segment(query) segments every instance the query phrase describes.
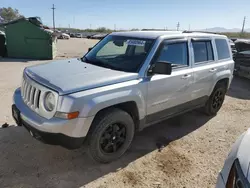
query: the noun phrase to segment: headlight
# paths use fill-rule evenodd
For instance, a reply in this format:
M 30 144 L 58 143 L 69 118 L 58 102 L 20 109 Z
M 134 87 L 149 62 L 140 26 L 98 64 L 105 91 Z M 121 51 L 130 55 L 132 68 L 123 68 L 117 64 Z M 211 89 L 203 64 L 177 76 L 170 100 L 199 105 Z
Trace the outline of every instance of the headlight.
M 56 103 L 54 94 L 51 92 L 47 92 L 45 95 L 44 102 L 44 106 L 47 111 L 53 111 L 55 107 L 55 103 Z

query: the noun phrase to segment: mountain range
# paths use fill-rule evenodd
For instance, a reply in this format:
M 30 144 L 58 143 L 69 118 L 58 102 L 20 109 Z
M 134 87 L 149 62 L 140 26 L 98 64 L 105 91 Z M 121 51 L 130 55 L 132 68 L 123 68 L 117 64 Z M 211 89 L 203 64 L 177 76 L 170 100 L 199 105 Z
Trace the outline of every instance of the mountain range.
M 241 29 L 237 28 L 227 29 L 228 28 L 218 27 L 212 27 L 214 28 L 210 28 L 202 29 L 202 31 L 215 32 L 241 32 Z M 250 32 L 250 28 L 247 28 L 243 30 L 246 32 Z

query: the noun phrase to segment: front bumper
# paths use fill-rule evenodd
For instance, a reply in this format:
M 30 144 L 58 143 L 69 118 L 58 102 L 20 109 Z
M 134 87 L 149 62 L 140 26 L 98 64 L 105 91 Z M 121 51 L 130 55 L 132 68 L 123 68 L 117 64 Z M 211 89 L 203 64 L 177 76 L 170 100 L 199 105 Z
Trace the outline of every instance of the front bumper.
M 40 116 L 35 112 L 30 109 L 23 101 L 21 95 L 20 88 L 18 88 L 15 92 L 13 98 L 14 104 L 16 107 L 20 112 L 20 117 L 22 121 L 22 123 L 28 130 L 32 130 L 39 133 L 39 135 L 43 136 L 48 137 L 48 134 L 54 138 L 59 135 L 60 139 L 58 140 L 62 140 L 61 137 L 63 136 L 71 138 L 80 139 L 86 137 L 87 134 L 92 122 L 94 117 L 80 118 L 78 118 L 70 120 L 66 120 L 54 117 L 50 119 L 47 119 Z
M 220 172 L 217 178 L 216 188 L 225 188 L 226 186 L 221 173 Z

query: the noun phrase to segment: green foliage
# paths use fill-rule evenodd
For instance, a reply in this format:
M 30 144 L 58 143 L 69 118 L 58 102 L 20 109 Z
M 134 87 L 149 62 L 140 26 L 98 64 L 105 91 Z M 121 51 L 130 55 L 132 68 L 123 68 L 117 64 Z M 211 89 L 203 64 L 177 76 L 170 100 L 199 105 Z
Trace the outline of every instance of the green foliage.
M 23 17 L 19 12 L 17 9 L 14 9 L 10 7 L 7 8 L 3 7 L 1 8 L 0 9 L 0 22 L 7 23 L 5 22 L 9 22 L 16 19 Z
M 250 40 L 250 33 L 245 33 L 247 32 L 241 33 L 237 32 L 239 33 L 220 33 L 223 34 L 229 37 L 230 38 L 249 38 Z
M 96 29 L 87 29 L 89 28 L 85 29 L 69 28 L 56 28 L 61 31 L 66 31 L 66 30 L 70 32 L 76 33 L 87 32 L 102 33 L 110 33 L 114 31 L 112 30 L 104 27 L 100 27 Z

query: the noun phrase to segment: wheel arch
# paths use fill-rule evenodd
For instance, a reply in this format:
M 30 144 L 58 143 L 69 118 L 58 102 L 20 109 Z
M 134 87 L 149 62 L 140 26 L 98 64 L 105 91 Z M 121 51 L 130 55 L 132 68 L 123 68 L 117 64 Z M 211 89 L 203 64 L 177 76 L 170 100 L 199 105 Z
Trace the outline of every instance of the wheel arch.
M 212 93 L 215 87 L 221 84 L 224 86 L 225 86 L 226 89 L 228 89 L 230 84 L 230 77 L 226 75 L 219 77 L 215 83 L 211 89 L 210 87 L 209 95 L 209 97 Z

